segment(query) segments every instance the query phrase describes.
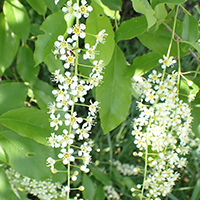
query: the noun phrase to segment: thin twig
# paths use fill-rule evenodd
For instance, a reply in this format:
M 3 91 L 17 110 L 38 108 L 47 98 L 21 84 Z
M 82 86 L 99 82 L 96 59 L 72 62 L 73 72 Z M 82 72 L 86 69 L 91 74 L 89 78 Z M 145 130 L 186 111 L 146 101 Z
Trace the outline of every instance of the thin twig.
M 199 66 L 200 64 L 200 60 L 194 52 L 193 52 L 189 47 L 188 50 L 193 57 L 194 57 L 198 64 Z M 166 29 L 170 32 L 172 33 L 172 29 L 166 24 L 163 24 Z M 175 33 L 174 32 L 174 37 L 180 41 L 184 41 Z

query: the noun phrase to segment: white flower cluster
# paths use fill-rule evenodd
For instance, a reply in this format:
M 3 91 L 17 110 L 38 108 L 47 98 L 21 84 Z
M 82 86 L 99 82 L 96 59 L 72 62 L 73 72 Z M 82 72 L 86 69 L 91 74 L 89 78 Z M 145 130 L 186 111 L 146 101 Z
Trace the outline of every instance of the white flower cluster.
M 119 195 L 115 190 L 113 186 L 109 185 L 105 186 L 103 188 L 106 193 L 105 194 L 106 199 L 109 200 L 120 200 L 120 196 Z
M 117 170 L 122 174 L 125 176 L 137 175 L 140 171 L 140 168 L 133 165 L 127 164 L 129 163 L 123 163 L 123 165 L 120 161 L 116 160 L 117 161 L 113 161 L 113 165 L 116 166 Z
M 104 64 L 103 60 L 96 60 L 95 55 L 99 53 L 95 49 L 99 43 L 104 43 L 106 34 L 104 29 L 94 36 L 96 40 L 94 45 L 90 47 L 86 42 L 84 50 L 79 47 L 79 41 L 85 38 L 86 34 L 84 31 L 86 28 L 85 24 L 78 22 L 81 17 L 87 18 L 92 10 L 92 7 L 88 5 L 86 0 L 81 0 L 81 4 L 79 7 L 79 2 L 78 0 L 73 4 L 71 0 L 66 3 L 66 5 L 61 9 L 66 13 L 65 18 L 73 16 L 76 18 L 76 22 L 74 26 L 67 29 L 69 36 L 66 40 L 62 35 L 58 35 L 58 40 L 54 44 L 55 46 L 54 55 L 64 62 L 65 73 L 61 74 L 59 69 L 53 73 L 53 81 L 57 83 L 58 88 L 53 90 L 52 92 L 55 97 L 55 102 L 51 103 L 49 107 L 50 121 L 50 125 L 54 130 L 49 138 L 49 142 L 52 148 L 59 148 L 60 150 L 57 156 L 57 159 L 50 157 L 47 160 L 47 165 L 53 173 L 62 172 L 55 168 L 56 162 L 61 162 L 67 166 L 68 182 L 68 192 L 67 196 L 69 199 L 70 181 L 75 181 L 78 174 L 76 175 L 70 173 L 70 169 L 75 166 L 85 172 L 89 172 L 88 164 L 90 163 L 91 157 L 90 153 L 92 150 L 89 140 L 89 136 L 99 107 L 99 102 L 90 99 L 87 103 L 85 97 L 89 91 L 100 84 L 103 78 L 103 72 Z M 91 65 L 86 65 L 82 63 L 79 63 L 79 57 L 82 50 L 83 52 L 83 59 L 88 59 L 93 60 Z M 92 72 L 87 76 L 80 74 L 78 66 L 90 68 Z M 78 106 L 85 107 L 87 110 L 85 116 L 80 116 L 77 110 Z M 82 185 L 80 190 L 84 189 Z M 56 5 L 59 1 L 55 1 Z
M 146 177 L 142 185 L 141 199 L 144 198 L 160 200 L 160 195 L 165 196 L 172 191 L 171 190 L 179 176 L 179 174 L 176 169 L 185 167 L 187 162 L 183 155 L 188 154 L 189 150 L 188 144 L 190 140 L 188 134 L 192 131 L 190 126 L 192 119 L 191 114 L 191 110 L 188 105 L 178 98 L 178 90 L 177 86 L 178 74 L 174 71 L 170 74 L 160 73 L 154 70 L 148 77 L 147 80 L 143 78 L 133 77 L 133 88 L 137 90 L 141 97 L 141 101 L 137 103 L 140 114 L 138 118 L 134 120 L 132 134 L 134 137 L 134 142 L 140 153 L 134 152 L 133 155 L 143 157 L 145 161 L 145 175 Z M 167 65 L 164 67 L 169 67 L 169 62 L 172 64 L 176 62 L 170 57 L 169 61 L 162 62 Z
M 6 173 L 13 190 L 17 193 L 17 189 L 19 190 L 23 190 L 32 195 L 36 196 L 42 200 L 51 200 L 66 196 L 66 192 L 67 186 L 63 186 L 58 182 L 54 183 L 50 180 L 44 181 L 37 181 L 36 179 L 32 179 L 28 177 L 22 175 L 15 171 L 14 169 L 10 168 L 4 171 L 6 172 Z

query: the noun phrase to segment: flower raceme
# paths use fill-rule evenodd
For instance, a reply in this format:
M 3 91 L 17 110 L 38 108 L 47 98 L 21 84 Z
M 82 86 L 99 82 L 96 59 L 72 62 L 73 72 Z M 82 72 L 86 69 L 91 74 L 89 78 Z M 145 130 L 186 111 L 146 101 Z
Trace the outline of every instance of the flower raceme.
M 175 170 L 185 167 L 187 162 L 183 155 L 188 154 L 189 150 L 188 144 L 190 140 L 188 135 L 191 131 L 190 125 L 192 120 L 190 107 L 180 99 L 179 101 L 177 82 L 179 74 L 175 71 L 167 75 L 165 70 L 162 74 L 154 70 L 149 74 L 147 79 L 139 77 L 133 77 L 133 88 L 137 91 L 141 98 L 141 101 L 137 103 L 137 107 L 140 113 L 138 118 L 133 120 L 133 129 L 132 134 L 134 137 L 134 143 L 138 149 L 139 153 L 133 151 L 133 155 L 143 157 L 145 161 L 143 185 L 138 185 L 138 188 L 132 188 L 133 196 L 136 196 L 135 191 L 141 190 L 139 195 L 140 199 L 161 200 L 160 196 L 165 196 L 170 193 L 174 185 L 180 174 Z M 158 60 L 164 69 L 174 64 L 175 62 L 172 57 L 168 58 L 163 56 L 164 60 Z
M 80 23 L 79 18 L 89 18 L 89 13 L 93 10 L 91 6 L 88 5 L 86 0 L 81 0 L 80 5 L 78 0 L 74 3 L 70 0 L 68 0 L 62 9 L 65 14 L 65 19 L 69 18 L 73 16 L 76 18 L 76 23 L 67 29 L 68 37 L 66 39 L 63 35 L 59 35 L 57 41 L 54 42 L 55 49 L 53 53 L 56 59 L 60 59 L 63 63 L 65 73 L 61 74 L 59 69 L 53 73 L 53 81 L 59 86 L 51 92 L 55 97 L 55 102 L 49 103 L 50 125 L 52 127 L 53 131 L 48 139 L 50 146 L 59 150 L 60 151 L 55 159 L 51 157 L 47 158 L 47 165 L 50 169 L 52 173 L 57 173 L 62 171 L 56 168 L 56 163 L 59 162 L 66 166 L 67 179 L 66 192 L 66 199 L 70 199 L 70 189 L 82 191 L 85 187 L 81 186 L 78 188 L 71 188 L 71 181 L 75 181 L 78 174 L 74 175 L 72 168 L 76 168 L 80 171 L 89 172 L 88 164 L 90 163 L 91 157 L 90 153 L 92 150 L 89 139 L 98 108 L 99 102 L 92 100 L 86 101 L 85 97 L 91 89 L 98 86 L 102 81 L 104 64 L 103 60 L 96 60 L 95 55 L 102 53 L 96 51 L 96 47 L 100 44 L 105 44 L 106 30 L 102 30 L 96 35 L 92 35 L 96 38 L 96 42 L 91 46 L 87 43 L 85 44 L 83 50 L 79 45 L 79 41 L 84 39 L 88 33 L 85 33 L 86 26 L 84 23 Z M 87 76 L 81 75 L 78 66 L 90 68 L 92 72 Z M 88 110 L 85 116 L 80 116 L 77 107 L 84 107 Z M 83 57 L 83 61 L 89 59 L 91 63 L 89 66 L 84 63 L 79 63 L 81 54 Z M 58 4 L 59 0 L 55 0 L 55 4 Z

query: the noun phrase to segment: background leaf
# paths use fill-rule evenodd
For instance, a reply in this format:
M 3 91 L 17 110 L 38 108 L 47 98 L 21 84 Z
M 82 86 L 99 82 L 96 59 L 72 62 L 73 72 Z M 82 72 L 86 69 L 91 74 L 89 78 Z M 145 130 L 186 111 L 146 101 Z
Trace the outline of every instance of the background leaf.
M 32 140 L 31 139 L 20 136 L 14 132 L 10 131 L 4 131 L 0 132 L 0 141 L 3 148 L 6 152 L 8 156 L 9 160 L 9 162 L 14 169 L 21 174 L 38 180 L 44 180 L 48 178 L 50 178 L 50 171 L 47 167 L 46 165 L 46 161 L 48 149 L 48 147 L 43 146 Z
M 133 18 L 132 19 L 125 21 L 121 24 L 119 28 L 116 32 L 115 34 L 115 38 L 116 42 L 117 42 L 121 40 L 126 40 L 131 39 L 141 34 L 146 30 L 147 26 L 146 18 L 143 16 L 139 17 Z
M 122 3 L 122 1 L 120 0 L 102 0 L 102 3 L 108 7 L 112 10 L 117 10 L 121 11 Z
M 110 61 L 111 60 L 114 49 L 114 43 L 115 45 L 114 38 L 114 34 L 112 26 L 109 19 L 104 13 L 103 9 L 98 4 L 93 1 L 91 5 L 93 8 L 93 10 L 88 18 L 86 22 L 86 32 L 90 33 L 91 34 L 97 35 L 101 30 L 105 29 L 108 36 L 104 39 L 106 39 L 106 43 L 104 44 L 99 44 L 96 49 L 96 50 L 102 52 L 98 55 L 97 55 L 95 59 L 100 60 L 100 59 L 104 60 L 105 65 L 107 65 Z M 92 47 L 95 44 L 96 40 L 95 36 L 87 35 L 85 41 L 85 43 L 89 43 Z
M 0 104 L 1 108 L 0 111 L 0 115 L 12 109 L 13 109 L 25 106 L 25 102 L 27 94 L 28 87 L 26 86 L 22 83 L 15 83 L 17 82 L 10 83 L 6 83 L 2 82 L 0 85 Z
M 193 16 L 186 14 L 185 15 L 182 25 L 183 27 L 182 32 L 182 40 L 185 40 L 193 43 L 197 40 L 199 33 L 198 26 L 198 22 Z
M 9 67 L 13 61 L 14 58 L 17 52 L 19 44 L 19 39 L 12 31 L 8 25 L 4 17 L 3 13 L 0 13 L 0 75 L 1 77 L 5 70 L 5 69 Z
M 110 131 L 117 127 L 119 124 L 125 120 L 128 114 L 129 109 L 131 101 L 131 88 L 130 79 L 125 77 L 124 75 L 123 75 L 127 65 L 126 66 L 126 61 L 123 55 L 123 54 L 117 45 L 116 44 L 115 49 L 111 62 L 108 65 L 105 70 L 105 76 L 104 74 L 103 84 L 99 87 L 98 87 L 96 91 L 96 95 L 97 101 L 101 102 L 101 108 L 99 112 L 100 113 L 101 125 L 105 134 Z
M 52 51 L 54 42 L 56 41 L 58 36 L 66 31 L 67 25 L 65 19 L 64 21 L 64 16 L 62 11 L 59 11 L 55 13 L 48 16 L 43 23 L 40 28 L 42 30 L 46 33 L 45 34 L 38 36 L 38 38 L 35 44 L 36 45 L 34 54 L 35 64 L 36 65 L 37 65 L 43 61 L 46 57 Z
M 36 12 L 41 15 L 45 15 L 47 8 L 47 7 L 43 0 L 33 0 L 35 1 L 31 0 L 27 0 L 27 1 Z
M 32 85 L 33 85 L 37 78 L 38 72 L 39 74 L 39 69 L 38 67 L 34 67 L 35 63 L 33 57 L 33 53 L 31 49 L 27 46 L 21 46 L 19 49 L 18 55 L 17 58 L 17 66 L 16 64 L 17 70 L 23 80 L 24 81 L 30 83 Z
M 148 1 L 146 0 L 140 1 L 142 0 L 130 0 L 132 1 L 133 9 L 137 12 L 145 15 L 148 25 L 148 29 L 153 26 L 156 22 L 156 20 L 155 15 L 154 17 L 155 12 L 151 7 Z
M 8 128 L 16 132 L 20 135 L 30 138 L 40 143 L 47 145 L 47 141 L 46 138 L 50 136 L 51 130 L 50 126 L 49 125 L 48 117 L 49 117 L 47 113 L 41 110 L 36 109 L 32 108 L 29 108 L 25 107 L 27 108 L 22 108 L 11 110 L 1 115 L 0 119 L 0 123 L 1 123 Z
M 83 176 L 83 178 L 82 183 L 85 189 L 84 188 L 83 195 L 84 199 L 90 200 L 94 200 L 95 190 L 94 184 L 91 179 L 88 175 L 84 173 Z
M 158 61 L 162 56 L 161 54 L 154 52 L 150 52 L 150 53 L 142 55 L 135 58 L 132 65 L 127 67 L 126 74 L 129 78 L 130 75 L 130 79 L 133 75 L 137 76 L 140 76 L 146 73 L 152 69 L 154 67 L 159 64 Z
M 8 1 L 4 1 L 3 10 L 4 13 L 9 26 L 15 34 L 19 36 L 23 41 L 26 41 L 28 37 L 30 30 L 30 20 L 26 10 L 24 6 L 17 0 L 6 0 Z
M 104 185 L 112 185 L 112 181 L 110 180 L 109 176 L 95 167 L 91 166 L 90 165 L 90 169 L 96 179 L 102 183 Z

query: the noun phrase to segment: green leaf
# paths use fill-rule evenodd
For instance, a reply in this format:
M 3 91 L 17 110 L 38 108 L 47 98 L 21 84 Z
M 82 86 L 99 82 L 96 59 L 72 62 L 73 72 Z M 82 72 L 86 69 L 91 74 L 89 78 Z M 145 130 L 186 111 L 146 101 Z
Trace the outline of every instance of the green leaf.
M 112 185 L 112 182 L 108 175 L 101 171 L 95 167 L 90 165 L 90 167 L 89 167 L 91 171 L 92 172 L 94 177 L 104 185 Z
M 38 36 L 38 38 L 35 44 L 36 45 L 35 48 L 34 57 L 36 64 L 34 65 L 37 65 L 43 61 L 45 60 L 46 56 L 50 54 L 53 48 L 54 43 L 57 39 L 57 37 L 65 32 L 67 27 L 66 21 L 64 19 L 63 12 L 61 11 L 59 11 L 55 13 L 48 16 L 43 23 L 40 28 L 42 30 L 46 33 L 45 34 Z
M 30 30 L 30 20 L 26 10 L 24 6 L 17 0 L 6 0 L 8 1 L 4 1 L 3 10 L 4 13 L 9 26 L 15 34 L 19 36 L 23 41 L 26 41 L 28 37 Z
M 94 200 L 104 200 L 105 198 L 105 193 L 102 185 L 98 184 L 97 188 L 95 192 Z
M 52 52 L 48 54 L 44 60 L 44 63 L 47 65 L 49 72 L 56 72 L 54 71 L 60 69 L 60 73 L 64 73 L 64 68 L 61 60 L 57 59 L 55 59 L 55 57 Z
M 37 78 L 37 76 L 39 72 L 39 67 L 34 67 L 35 63 L 33 57 L 33 53 L 31 49 L 27 46 L 21 46 L 18 53 L 17 60 L 17 70 L 21 77 L 24 81 L 30 83 L 32 85 L 33 85 Z
M 125 21 L 121 24 L 119 28 L 116 32 L 115 34 L 115 38 L 116 42 L 120 41 L 121 40 L 128 40 L 133 38 L 141 34 L 146 30 L 147 26 L 146 18 L 143 16 L 139 17 L 136 17 L 129 20 Z
M 184 20 L 182 24 L 183 28 L 182 26 L 182 40 L 185 40 L 190 42 L 193 43 L 197 40 L 199 33 L 198 26 L 198 22 L 193 16 L 186 14 L 185 15 Z
M 114 49 L 114 43 L 115 45 L 114 38 L 114 34 L 112 26 L 109 19 L 104 13 L 102 8 L 98 4 L 93 1 L 91 5 L 93 8 L 93 10 L 88 18 L 86 22 L 86 32 L 90 33 L 91 34 L 97 35 L 101 30 L 105 29 L 108 36 L 104 39 L 106 40 L 105 44 L 99 44 L 96 49 L 96 50 L 100 52 L 99 55 L 97 55 L 95 59 L 100 60 L 100 59 L 104 60 L 105 65 L 107 65 L 110 61 L 111 60 Z M 90 46 L 93 46 L 95 44 L 96 40 L 95 36 L 87 35 L 86 36 L 85 42 L 90 44 Z
M 168 3 L 175 4 L 175 5 L 184 3 L 186 0 L 152 0 L 152 5 L 153 7 L 157 5 L 157 4 L 164 3 Z
M 150 52 L 150 53 L 142 55 L 143 56 L 137 56 L 139 57 L 135 58 L 132 65 L 127 67 L 126 74 L 128 76 L 132 77 L 133 75 L 138 76 L 140 76 L 146 73 L 152 69 L 154 67 L 159 64 L 158 61 L 158 60 L 163 57 L 158 53 L 154 52 Z
M 11 110 L 1 115 L 0 119 L 0 123 L 1 123 L 8 128 L 18 133 L 19 135 L 27 137 L 45 145 L 47 145 L 47 140 L 46 138 L 50 136 L 51 130 L 50 126 L 49 125 L 48 117 L 49 117 L 47 113 L 41 110 L 30 108 L 24 107 L 26 108 L 22 108 Z
M 38 79 L 37 79 L 33 87 L 32 88 L 34 95 L 35 98 L 39 107 L 43 110 L 47 112 L 48 110 L 48 105 L 50 102 L 54 102 L 55 100 L 55 99 L 52 93 L 53 87 L 47 83 Z
M 122 1 L 120 0 L 108 0 L 110 1 L 106 0 L 102 0 L 102 3 L 108 7 L 112 10 L 117 10 L 121 11 L 122 3 Z
M 0 146 L 0 163 L 4 162 L 2 163 L 7 163 L 6 155 L 3 149 L 2 148 L 1 144 Z
M 108 65 L 105 70 L 105 76 L 104 74 L 103 84 L 99 87 L 97 88 L 96 93 L 97 101 L 101 102 L 101 108 L 99 112 L 100 113 L 101 125 L 105 134 L 110 131 L 112 130 L 125 120 L 128 114 L 129 109 L 131 101 L 131 83 L 130 78 L 126 78 L 123 74 L 125 69 L 127 68 L 126 61 L 123 54 L 117 45 L 116 45 L 111 62 Z
M 10 29 L 10 28 L 5 20 L 3 13 L 0 13 L 0 75 L 1 77 L 5 70 L 5 69 L 9 67 L 13 61 L 17 52 L 17 51 L 19 44 L 19 39 Z
M 191 200 L 198 200 L 200 195 L 200 189 L 199 191 L 200 185 L 200 179 L 198 179 L 195 185 L 195 187 L 192 193 L 192 195 L 190 199 Z
M 8 180 L 7 176 L 4 171 L 3 167 L 0 167 L 0 181 L 1 179 L 0 184 L 0 199 L 3 200 L 14 200 L 19 198 L 14 198 L 16 197 L 13 191 L 12 192 L 11 186 Z
M 32 140 L 31 139 L 20 136 L 14 132 L 10 131 L 2 131 L 4 132 L 0 132 L 0 138 L 1 144 L 3 148 L 6 152 L 8 156 L 10 165 L 18 172 L 23 175 L 39 180 L 44 180 L 48 178 L 50 178 L 50 171 L 47 167 L 46 164 L 46 160 L 48 151 L 48 147 L 43 146 Z
M 132 1 L 133 9 L 137 12 L 145 15 L 148 25 L 148 29 L 154 25 L 156 23 L 155 12 L 151 7 L 147 0 L 130 0 Z
M 159 27 L 155 32 L 154 30 L 152 31 L 150 30 L 138 36 L 137 36 L 140 41 L 141 42 L 148 48 L 153 51 L 157 52 L 163 55 L 166 55 L 169 44 L 170 44 L 171 34 L 169 31 L 168 32 L 164 26 L 159 26 Z M 171 55 L 176 56 L 177 54 L 177 46 L 175 42 L 173 42 L 171 51 Z
M 41 15 L 45 15 L 47 7 L 43 0 L 27 0 L 27 1 L 36 12 Z
M 0 84 L 0 105 L 1 109 L 0 110 L 0 114 L 4 113 L 12 109 L 13 109 L 25 106 L 25 103 L 24 103 L 26 99 L 27 93 L 28 88 L 24 84 L 15 82 L 11 83 L 4 83 Z
M 82 183 L 85 189 L 84 188 L 83 195 L 84 199 L 90 200 L 94 200 L 95 190 L 94 184 L 89 176 L 84 173 L 83 176 L 83 181 Z

